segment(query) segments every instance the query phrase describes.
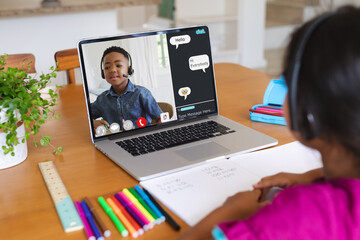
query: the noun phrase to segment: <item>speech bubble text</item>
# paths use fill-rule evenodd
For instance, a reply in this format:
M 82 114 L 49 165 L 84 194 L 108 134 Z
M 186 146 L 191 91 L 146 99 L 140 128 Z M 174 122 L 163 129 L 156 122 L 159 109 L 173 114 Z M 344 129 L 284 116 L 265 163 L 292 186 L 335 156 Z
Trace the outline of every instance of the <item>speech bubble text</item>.
M 192 90 L 188 87 L 182 87 L 184 88 L 180 88 L 178 92 L 178 93 L 180 96 L 184 96 L 184 100 L 186 100 L 188 95 L 190 95 L 191 91 Z
M 189 68 L 193 71 L 199 70 L 202 69 L 204 73 L 205 72 L 207 72 L 204 70 L 210 66 L 209 56 L 205 54 L 201 55 L 199 55 L 190 57 L 189 60 Z
M 187 44 L 188 43 L 191 41 L 191 37 L 188 35 L 182 35 L 180 36 L 174 36 L 170 38 L 170 44 L 172 45 L 176 45 L 176 49 L 177 49 L 179 45 L 183 44 Z

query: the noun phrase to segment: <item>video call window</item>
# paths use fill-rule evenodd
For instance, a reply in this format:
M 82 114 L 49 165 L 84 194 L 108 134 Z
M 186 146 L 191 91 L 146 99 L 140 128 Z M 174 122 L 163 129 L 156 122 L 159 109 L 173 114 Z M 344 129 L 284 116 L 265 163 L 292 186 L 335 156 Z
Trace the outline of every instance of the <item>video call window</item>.
M 90 102 L 91 117 L 96 136 L 102 136 L 108 134 L 135 129 L 166 122 L 176 120 L 175 101 L 172 94 L 173 89 L 169 61 L 169 56 L 167 48 L 166 36 L 164 34 L 157 35 L 87 44 L 83 46 L 84 62 L 87 79 Z

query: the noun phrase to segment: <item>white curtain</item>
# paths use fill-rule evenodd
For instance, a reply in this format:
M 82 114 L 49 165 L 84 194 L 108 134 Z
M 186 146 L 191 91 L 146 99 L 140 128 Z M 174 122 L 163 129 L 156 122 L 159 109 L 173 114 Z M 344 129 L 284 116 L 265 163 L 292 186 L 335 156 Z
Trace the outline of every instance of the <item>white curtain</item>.
M 132 60 L 132 64 L 134 71 L 134 73 L 130 79 L 131 79 L 133 83 L 143 86 L 149 89 L 158 87 L 156 78 L 158 69 L 158 52 L 157 41 L 156 36 L 146 36 L 148 37 L 135 38 L 122 42 L 121 47 L 128 51 L 131 56 Z

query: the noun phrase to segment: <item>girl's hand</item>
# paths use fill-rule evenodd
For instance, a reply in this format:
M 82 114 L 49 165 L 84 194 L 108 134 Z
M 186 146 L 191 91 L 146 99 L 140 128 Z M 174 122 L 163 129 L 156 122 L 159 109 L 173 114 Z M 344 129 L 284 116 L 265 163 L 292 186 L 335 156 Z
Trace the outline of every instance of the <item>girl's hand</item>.
M 262 194 L 262 191 L 258 189 L 254 189 L 256 190 L 250 191 L 240 192 L 228 198 L 223 205 L 223 208 L 225 208 L 229 210 L 229 214 L 228 218 L 239 219 L 243 219 L 248 217 L 263 206 L 267 204 L 269 202 L 260 202 L 259 200 Z
M 282 172 L 274 175 L 262 178 L 259 182 L 252 186 L 256 189 L 260 189 L 274 187 L 286 188 L 295 185 L 302 184 L 306 184 L 310 183 L 318 178 L 320 178 L 324 176 L 322 169 L 321 168 L 319 169 L 315 169 L 301 174 L 287 173 Z

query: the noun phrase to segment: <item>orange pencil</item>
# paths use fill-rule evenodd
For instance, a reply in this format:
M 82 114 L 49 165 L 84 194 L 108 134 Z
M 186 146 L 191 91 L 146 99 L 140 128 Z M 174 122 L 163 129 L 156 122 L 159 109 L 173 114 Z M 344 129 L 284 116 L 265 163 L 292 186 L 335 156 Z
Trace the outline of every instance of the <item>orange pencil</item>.
M 127 211 L 122 205 L 116 198 L 117 197 L 113 196 L 111 198 L 115 204 L 120 210 L 123 214 L 128 220 L 137 231 L 138 231 L 139 235 L 142 235 L 144 232 L 143 228 L 138 224 L 135 220 Z
M 111 198 L 107 198 L 106 201 L 113 210 L 114 212 L 130 233 L 133 238 L 137 238 L 139 235 L 139 234 L 131 224 L 128 220 L 119 209 Z

